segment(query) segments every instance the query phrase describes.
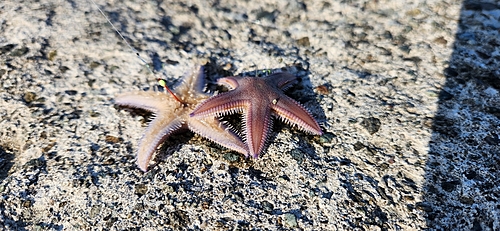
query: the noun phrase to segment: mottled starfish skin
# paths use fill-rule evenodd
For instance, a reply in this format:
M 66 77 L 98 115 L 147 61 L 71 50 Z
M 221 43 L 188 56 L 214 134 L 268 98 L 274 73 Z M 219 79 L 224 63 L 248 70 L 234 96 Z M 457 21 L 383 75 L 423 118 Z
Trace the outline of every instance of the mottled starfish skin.
M 174 132 L 180 129 L 186 128 L 223 146 L 241 153 L 247 154 L 246 146 L 239 137 L 222 124 L 215 117 L 193 118 L 188 115 L 193 109 L 211 95 L 203 92 L 204 80 L 203 68 L 200 67 L 198 71 L 186 76 L 183 80 L 173 91 L 178 98 L 183 102 L 182 104 L 174 99 L 172 95 L 164 92 L 146 91 L 140 91 L 122 94 L 116 97 L 115 103 L 124 106 L 138 108 L 150 111 L 154 113 L 155 117 L 148 126 L 146 131 L 141 139 L 138 150 L 137 161 L 139 168 L 144 171 L 147 171 L 147 167 L 150 160 L 157 147 Z
M 282 92 L 298 81 L 295 76 L 286 72 L 279 72 L 262 78 L 254 77 L 227 77 L 219 79 L 218 83 L 226 86 L 232 90 L 213 97 L 200 104 L 190 115 L 194 118 L 206 118 L 214 116 L 219 116 L 239 112 L 243 112 L 244 132 L 248 149 L 250 155 L 256 158 L 263 152 L 272 126 L 272 122 L 271 115 L 281 119 L 285 122 L 291 124 L 296 125 L 303 130 L 316 135 L 321 135 L 322 131 L 317 122 L 303 106 Z

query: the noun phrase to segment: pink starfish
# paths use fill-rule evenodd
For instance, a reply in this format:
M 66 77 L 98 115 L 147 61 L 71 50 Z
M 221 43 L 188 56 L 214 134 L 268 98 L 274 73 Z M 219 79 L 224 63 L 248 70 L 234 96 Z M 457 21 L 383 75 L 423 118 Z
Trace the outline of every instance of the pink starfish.
M 116 97 L 115 103 L 120 105 L 143 109 L 154 112 L 155 117 L 151 122 L 141 140 L 138 148 L 137 161 L 139 168 L 144 171 L 147 171 L 147 167 L 150 160 L 157 147 L 174 132 L 180 129 L 186 128 L 207 138 L 225 147 L 247 155 L 246 146 L 241 139 L 226 127 L 222 125 L 220 121 L 214 117 L 198 118 L 189 117 L 189 113 L 197 106 L 212 95 L 203 92 L 204 84 L 204 79 L 203 68 L 200 67 L 198 71 L 186 76 L 178 86 L 172 91 L 176 96 L 175 98 L 171 95 L 164 92 L 146 91 L 139 91 L 130 93 L 122 94 Z
M 279 118 L 287 123 L 296 125 L 303 130 L 316 135 L 321 135 L 322 131 L 317 122 L 303 106 L 282 92 L 298 81 L 295 76 L 286 72 L 278 72 L 262 78 L 256 77 L 241 77 L 237 76 L 221 78 L 218 83 L 226 86 L 232 90 L 213 97 L 200 104 L 190 115 L 194 118 L 209 118 L 243 111 L 244 131 L 249 153 L 252 157 L 257 158 L 262 153 L 269 135 L 272 124 L 271 115 Z

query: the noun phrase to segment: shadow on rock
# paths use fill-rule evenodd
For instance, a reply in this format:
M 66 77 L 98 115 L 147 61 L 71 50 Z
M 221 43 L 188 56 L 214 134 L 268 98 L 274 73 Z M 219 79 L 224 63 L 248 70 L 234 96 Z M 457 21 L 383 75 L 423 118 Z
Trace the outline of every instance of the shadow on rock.
M 433 133 L 430 141 L 424 188 L 423 203 L 416 204 L 418 208 L 426 213 L 428 228 L 440 230 L 500 230 L 500 187 L 500 118 L 500 39 L 499 35 L 500 21 L 500 4 L 490 1 L 492 3 L 467 0 L 463 2 L 452 54 L 449 61 L 449 67 L 443 71 L 447 81 L 439 95 L 439 105 L 433 124 Z
M 2 147 L 0 145 L 0 182 L 4 182 L 3 181 L 8 175 L 8 174 L 14 163 L 13 161 L 14 159 L 14 154 L 6 150 Z

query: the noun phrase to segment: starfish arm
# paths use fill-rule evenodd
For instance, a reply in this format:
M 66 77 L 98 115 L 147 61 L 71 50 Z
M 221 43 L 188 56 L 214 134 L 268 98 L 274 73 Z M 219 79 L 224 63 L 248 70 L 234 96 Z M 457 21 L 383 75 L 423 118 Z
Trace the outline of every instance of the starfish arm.
M 239 112 L 247 106 L 248 101 L 243 99 L 238 101 L 238 95 L 235 91 L 231 91 L 214 96 L 208 99 L 197 106 L 190 114 L 191 117 L 200 117 L 217 116 L 231 114 Z
M 265 147 L 272 125 L 271 112 L 269 107 L 259 107 L 259 105 L 251 105 L 246 110 L 243 118 L 245 133 L 246 142 L 248 146 L 249 154 L 255 158 L 257 158 L 261 154 Z
M 202 66 L 197 66 L 190 72 L 183 77 L 179 84 L 176 85 L 174 91 L 178 97 L 182 98 L 182 101 L 186 102 L 192 100 L 195 96 L 196 98 L 199 96 L 208 98 L 209 95 L 204 93 L 205 84 L 204 69 Z
M 222 146 L 232 150 L 236 151 L 245 155 L 248 155 L 246 148 L 246 146 L 239 137 L 226 126 L 221 123 L 217 118 L 212 117 L 208 117 L 203 119 L 191 118 L 188 121 L 188 126 L 190 130 Z
M 277 72 L 265 77 L 264 77 L 268 83 L 272 86 L 276 86 L 281 89 L 285 90 L 289 88 L 294 84 L 297 83 L 297 77 L 287 72 Z
M 161 92 L 147 91 L 138 91 L 134 92 L 126 93 L 118 95 L 115 99 L 115 103 L 119 105 L 142 109 L 154 112 L 162 111 L 170 107 L 175 107 L 175 101 L 172 96 L 166 93 Z
M 230 89 L 230 90 L 235 89 L 239 86 L 238 79 L 242 77 L 236 77 L 232 76 L 230 77 L 226 77 L 218 79 L 217 82 L 219 85 L 223 85 Z
M 316 121 L 308 111 L 308 110 L 294 100 L 283 94 L 272 107 L 276 116 L 280 118 L 287 123 L 294 124 L 303 130 L 315 135 L 321 135 L 322 131 L 320 127 Z
M 148 164 L 154 153 L 159 145 L 164 141 L 175 131 L 180 129 L 183 125 L 183 121 L 177 117 L 171 116 L 162 116 L 160 115 L 153 120 L 149 125 L 142 138 L 139 145 L 137 156 L 137 163 L 139 167 L 142 171 L 146 172 Z

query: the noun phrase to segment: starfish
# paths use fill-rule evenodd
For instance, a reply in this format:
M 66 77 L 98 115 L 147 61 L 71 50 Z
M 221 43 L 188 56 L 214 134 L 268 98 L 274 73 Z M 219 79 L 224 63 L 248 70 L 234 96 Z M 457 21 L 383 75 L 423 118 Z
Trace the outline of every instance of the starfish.
M 307 110 L 299 103 L 284 94 L 283 91 L 287 89 L 297 82 L 297 78 L 293 75 L 287 72 L 278 72 L 265 77 L 245 77 L 235 76 L 222 78 L 218 80 L 218 84 L 224 85 L 230 89 L 230 91 L 214 96 L 200 104 L 190 115 L 194 118 L 210 118 L 210 117 L 243 112 L 244 132 L 249 154 L 256 159 L 263 152 L 272 126 L 272 121 L 271 116 L 279 118 L 286 123 L 298 126 L 301 129 L 315 135 L 322 135 L 321 129 L 316 121 Z
M 119 105 L 142 109 L 150 111 L 154 113 L 155 117 L 150 123 L 139 144 L 137 156 L 137 164 L 142 171 L 146 172 L 149 161 L 159 145 L 173 133 L 181 129 L 188 129 L 220 145 L 246 155 L 247 153 L 246 146 L 241 139 L 220 122 L 217 118 L 213 117 L 198 118 L 190 117 L 189 113 L 202 102 L 209 98 L 211 95 L 203 92 L 204 84 L 204 78 L 203 69 L 201 66 L 199 70 L 187 75 L 177 87 L 171 91 L 166 88 L 172 95 L 163 92 L 151 91 L 140 91 L 122 94 L 116 97 L 115 103 Z

